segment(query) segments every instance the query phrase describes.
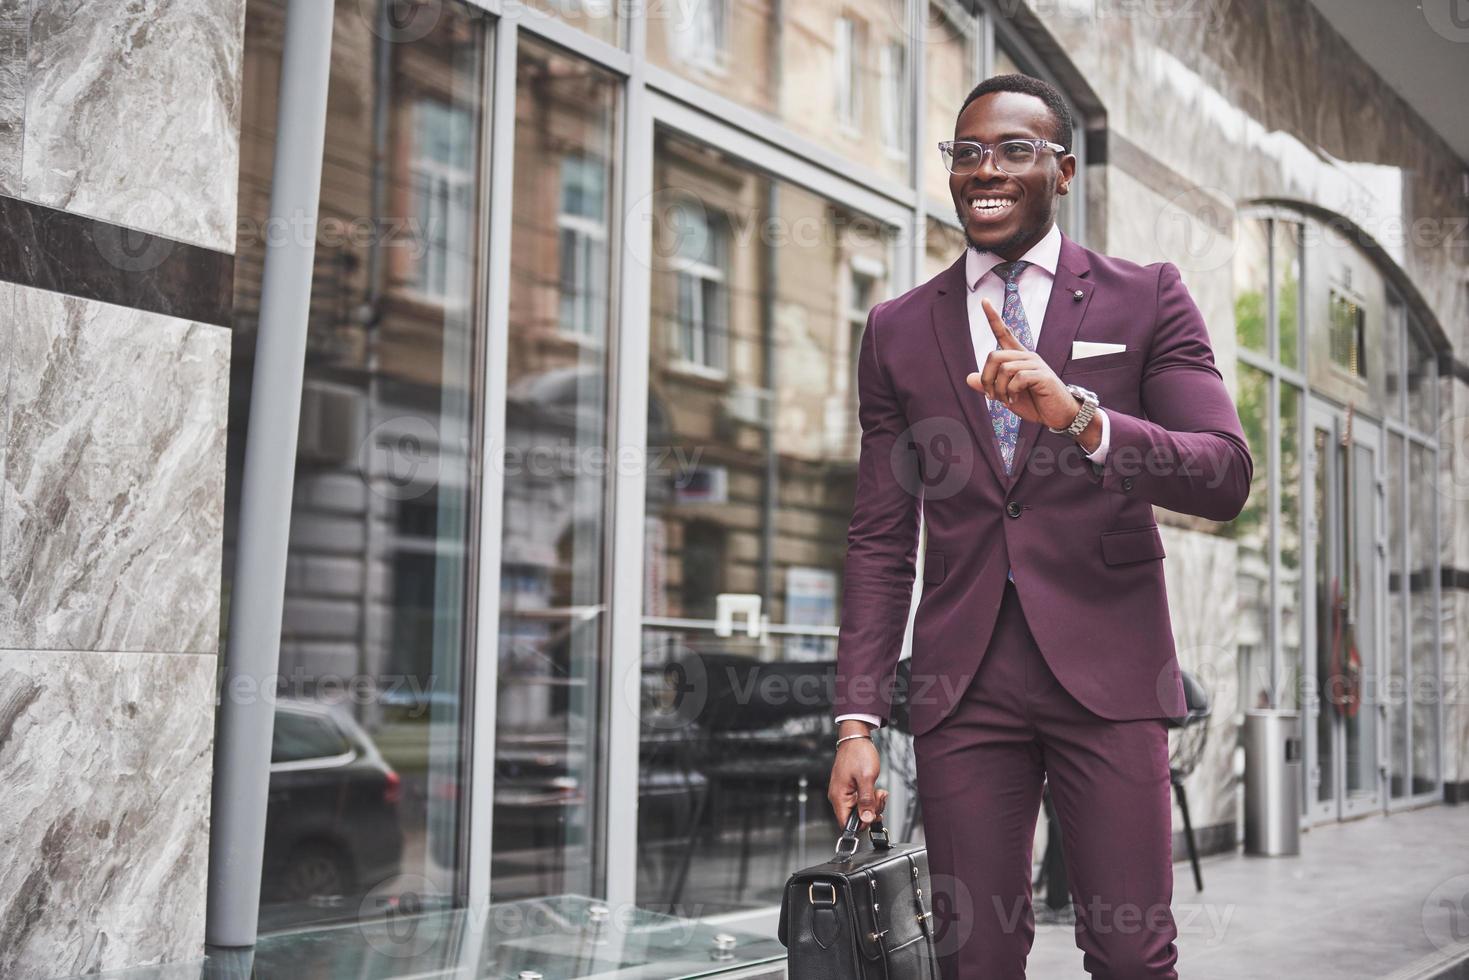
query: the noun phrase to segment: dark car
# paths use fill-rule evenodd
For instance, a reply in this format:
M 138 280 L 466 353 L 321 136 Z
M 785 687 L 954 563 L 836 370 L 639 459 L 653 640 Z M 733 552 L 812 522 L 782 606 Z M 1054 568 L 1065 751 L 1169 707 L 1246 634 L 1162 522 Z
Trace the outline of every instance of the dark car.
M 361 898 L 376 885 L 398 872 L 404 844 L 399 815 L 401 781 L 366 733 L 350 716 L 325 704 L 283 698 L 276 703 L 262 890 L 263 902 L 320 905 L 340 904 L 347 898 Z

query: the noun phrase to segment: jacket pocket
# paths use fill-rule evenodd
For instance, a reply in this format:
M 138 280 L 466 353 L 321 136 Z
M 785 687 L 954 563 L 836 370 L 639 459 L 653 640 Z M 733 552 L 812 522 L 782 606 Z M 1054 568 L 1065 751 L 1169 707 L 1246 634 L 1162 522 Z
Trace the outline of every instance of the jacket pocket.
M 1063 378 L 1123 367 L 1136 365 L 1142 355 L 1142 351 L 1138 349 L 1120 351 L 1086 357 L 1068 359 L 1060 373 Z
M 1101 548 L 1104 562 L 1109 565 L 1119 565 L 1164 558 L 1165 553 L 1159 528 L 1156 523 L 1140 527 L 1109 531 L 1101 533 Z
M 946 574 L 946 567 L 945 554 L 938 552 L 926 551 L 924 556 L 923 581 L 928 584 L 937 584 L 943 581 Z

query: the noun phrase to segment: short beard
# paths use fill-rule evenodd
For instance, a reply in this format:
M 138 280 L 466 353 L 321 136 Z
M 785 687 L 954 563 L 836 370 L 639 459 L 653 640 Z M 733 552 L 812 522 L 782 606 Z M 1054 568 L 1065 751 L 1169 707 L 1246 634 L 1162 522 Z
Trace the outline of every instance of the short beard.
M 956 213 L 961 227 L 964 231 L 967 247 L 981 254 L 992 252 L 998 254 L 1012 250 L 1030 240 L 1037 229 L 1020 229 L 1009 238 L 992 247 L 986 248 L 979 245 L 970 238 L 967 228 L 967 213 L 963 210 L 956 207 Z

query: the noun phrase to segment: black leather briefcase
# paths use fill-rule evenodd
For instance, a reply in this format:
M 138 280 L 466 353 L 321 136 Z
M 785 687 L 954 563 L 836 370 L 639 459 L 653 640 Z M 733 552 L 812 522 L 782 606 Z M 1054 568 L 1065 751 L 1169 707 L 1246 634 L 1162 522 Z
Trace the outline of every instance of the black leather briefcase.
M 935 951 L 926 848 L 920 845 L 890 842 L 879 817 L 870 827 L 871 849 L 859 849 L 859 820 L 854 807 L 831 860 L 795 872 L 788 879 L 783 893 L 777 935 L 788 951 L 787 975 L 790 980 L 938 980 L 939 974 Z

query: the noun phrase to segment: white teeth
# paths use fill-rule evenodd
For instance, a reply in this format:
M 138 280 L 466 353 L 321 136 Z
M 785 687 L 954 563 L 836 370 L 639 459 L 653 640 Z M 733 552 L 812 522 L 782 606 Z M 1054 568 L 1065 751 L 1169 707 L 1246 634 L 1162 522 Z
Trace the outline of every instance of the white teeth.
M 970 201 L 970 207 L 975 210 L 994 213 L 1009 207 L 1015 202 L 1011 199 L 999 198 L 977 198 Z

